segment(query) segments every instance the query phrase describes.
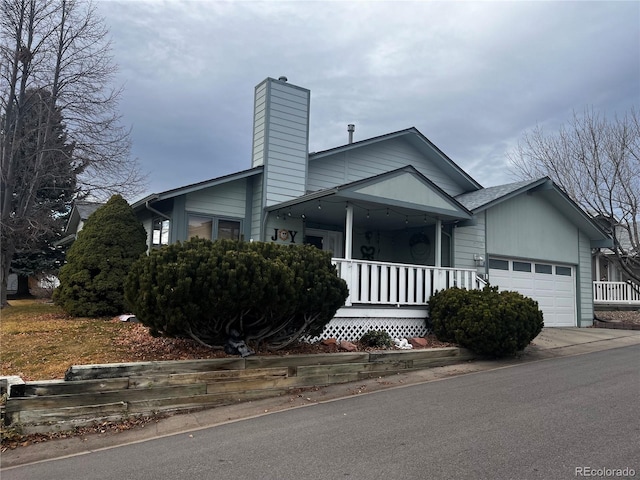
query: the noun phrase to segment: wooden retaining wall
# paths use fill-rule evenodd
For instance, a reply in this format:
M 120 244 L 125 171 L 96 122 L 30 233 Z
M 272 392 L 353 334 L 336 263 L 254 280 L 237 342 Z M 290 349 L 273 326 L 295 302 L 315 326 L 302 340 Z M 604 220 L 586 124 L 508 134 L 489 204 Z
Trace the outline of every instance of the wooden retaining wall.
M 469 351 L 458 348 L 436 348 L 432 349 L 279 356 L 263 356 L 183 361 L 167 361 L 71 366 L 63 380 L 36 381 L 12 386 L 5 408 L 5 425 L 21 426 L 24 433 L 66 430 L 98 422 L 119 420 L 127 417 L 193 410 L 280 395 L 293 389 L 341 383 L 461 362 L 473 358 Z

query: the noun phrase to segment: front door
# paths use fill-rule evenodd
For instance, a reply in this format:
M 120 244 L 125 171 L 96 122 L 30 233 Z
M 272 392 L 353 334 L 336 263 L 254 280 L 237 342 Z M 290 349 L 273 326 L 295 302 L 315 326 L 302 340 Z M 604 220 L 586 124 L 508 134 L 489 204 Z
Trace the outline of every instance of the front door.
M 322 250 L 332 252 L 332 257 L 342 258 L 343 254 L 343 237 L 342 232 L 308 228 L 310 229 L 305 229 L 305 242 L 303 243 L 313 245 Z

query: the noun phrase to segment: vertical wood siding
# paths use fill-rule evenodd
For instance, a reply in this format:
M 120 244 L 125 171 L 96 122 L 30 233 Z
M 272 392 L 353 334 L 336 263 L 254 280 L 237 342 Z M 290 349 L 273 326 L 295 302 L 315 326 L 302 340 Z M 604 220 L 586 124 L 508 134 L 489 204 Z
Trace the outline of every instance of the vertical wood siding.
M 311 161 L 309 167 L 309 176 L 308 187 L 310 191 L 316 191 L 355 181 L 366 178 L 409 165 L 413 166 L 424 175 L 450 195 L 453 196 L 464 193 L 445 173 L 402 138 L 396 138 L 379 142 L 375 144 Z

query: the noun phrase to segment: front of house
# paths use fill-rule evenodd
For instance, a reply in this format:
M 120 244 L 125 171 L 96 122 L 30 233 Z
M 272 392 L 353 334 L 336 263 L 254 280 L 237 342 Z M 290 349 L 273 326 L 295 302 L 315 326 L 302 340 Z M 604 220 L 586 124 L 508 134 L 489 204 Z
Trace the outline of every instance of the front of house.
M 332 252 L 340 276 L 346 280 L 351 294 L 325 334 L 345 339 L 356 338 L 370 328 L 383 328 L 396 337 L 423 334 L 427 299 L 436 290 L 452 287 L 477 288 L 487 281 L 503 289 L 516 290 L 539 301 L 547 326 L 589 326 L 593 321 L 591 249 L 610 246 L 608 234 L 547 178 L 484 189 L 414 127 L 320 152 L 308 153 L 310 90 L 289 84 L 284 77 L 262 81 L 255 89 L 253 152 L 250 169 L 145 197 L 132 205 L 147 230 L 150 249 L 196 236 L 213 239 L 227 238 L 290 244 L 310 244 Z

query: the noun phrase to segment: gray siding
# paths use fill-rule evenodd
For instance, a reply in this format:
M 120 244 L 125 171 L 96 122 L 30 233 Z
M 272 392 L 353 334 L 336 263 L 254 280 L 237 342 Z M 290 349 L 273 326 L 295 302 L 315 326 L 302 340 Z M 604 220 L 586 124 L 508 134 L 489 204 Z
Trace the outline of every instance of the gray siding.
M 591 251 L 590 241 L 584 233 L 580 232 L 578 237 L 579 259 L 579 264 L 577 270 L 577 291 L 578 325 L 582 327 L 593 326 L 593 316 L 594 312 L 593 305 L 593 299 Z
M 474 217 L 476 225 L 457 227 L 453 229 L 454 255 L 454 266 L 458 268 L 475 268 L 474 255 L 482 255 L 486 257 L 485 224 L 485 213 L 481 212 Z M 484 273 L 484 268 L 482 271 L 478 273 Z
M 578 264 L 578 250 L 576 244 L 577 228 L 565 217 L 542 198 L 533 194 L 523 194 L 495 206 L 487 210 L 486 228 L 487 232 L 487 254 L 534 259 L 542 259 L 561 263 Z
M 187 212 L 226 217 L 244 219 L 246 211 L 246 181 L 243 179 L 187 194 L 185 207 Z
M 254 106 L 254 128 L 252 154 L 252 167 L 263 165 L 264 161 L 265 122 L 266 108 L 267 96 L 266 98 L 267 83 L 265 82 L 256 87 L 255 91 Z
M 252 162 L 252 166 L 265 165 L 263 198 L 265 207 L 301 196 L 306 193 L 310 91 L 269 77 L 255 89 L 254 132 Z
M 310 162 L 308 186 L 309 191 L 317 191 L 366 178 L 409 165 L 413 166 L 424 175 L 450 195 L 454 196 L 464 193 L 447 175 L 402 138 L 395 138 L 321 158 Z
M 263 239 L 261 235 L 262 227 L 262 215 L 263 211 L 262 200 L 263 196 L 262 189 L 263 175 L 257 175 L 250 179 L 253 190 L 252 204 L 251 223 L 251 228 L 250 239 L 257 241 L 262 241 Z

